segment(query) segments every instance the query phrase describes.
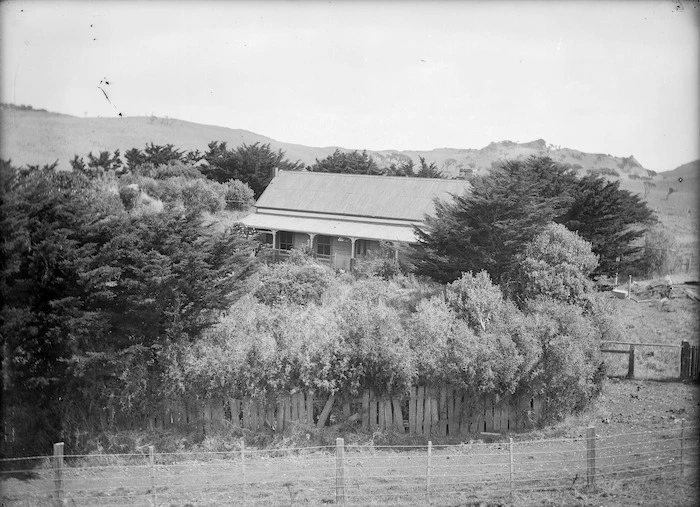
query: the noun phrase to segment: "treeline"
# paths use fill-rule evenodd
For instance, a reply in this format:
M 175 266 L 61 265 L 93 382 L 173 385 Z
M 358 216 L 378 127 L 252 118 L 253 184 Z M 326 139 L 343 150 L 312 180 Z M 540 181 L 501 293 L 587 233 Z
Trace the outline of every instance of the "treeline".
M 212 141 L 204 153 L 197 150 L 184 151 L 171 144 L 161 145 L 147 144 L 144 149 L 134 148 L 127 150 L 122 157 L 118 149 L 113 152 L 103 151 L 95 155 L 89 153 L 86 159 L 77 155 L 69 162 L 73 170 L 79 170 L 91 174 L 107 171 L 130 172 L 145 165 L 155 167 L 176 163 L 181 163 L 195 167 L 207 178 L 223 183 L 233 179 L 241 181 L 249 185 L 253 190 L 255 198 L 259 197 L 272 179 L 275 170 L 324 172 L 354 174 L 421 177 L 428 178 L 444 178 L 443 174 L 433 161 L 429 163 L 421 156 L 417 167 L 410 158 L 397 164 L 393 163 L 387 168 L 380 168 L 372 157 L 365 151 L 342 152 L 338 149 L 331 155 L 308 166 L 298 161 L 294 162 L 288 160 L 282 150 L 273 151 L 268 144 L 257 143 L 250 145 L 244 144 L 236 148 L 229 148 L 226 142 Z

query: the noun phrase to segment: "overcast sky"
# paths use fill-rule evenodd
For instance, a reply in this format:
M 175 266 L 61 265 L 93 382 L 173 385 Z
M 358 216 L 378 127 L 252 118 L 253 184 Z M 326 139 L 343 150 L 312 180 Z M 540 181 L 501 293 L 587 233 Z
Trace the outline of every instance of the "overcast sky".
M 492 141 L 510 140 L 524 143 L 541 137 L 550 143 L 589 152 L 635 157 L 648 169 L 667 170 L 700 157 L 699 2 L 647 1 L 615 2 L 503 2 L 452 1 L 448 2 L 231 2 L 159 1 L 155 2 L 103 1 L 6 1 L 0 4 L 2 62 L 0 88 L 1 100 L 78 116 L 159 116 L 248 130 L 288 143 L 376 150 L 385 149 L 482 148 Z

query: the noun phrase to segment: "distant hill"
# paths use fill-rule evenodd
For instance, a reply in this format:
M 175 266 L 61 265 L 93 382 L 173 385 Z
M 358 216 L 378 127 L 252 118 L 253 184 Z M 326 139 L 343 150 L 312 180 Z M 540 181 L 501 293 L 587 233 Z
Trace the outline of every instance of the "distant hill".
M 211 141 L 226 141 L 231 148 L 244 144 L 269 143 L 274 150 L 282 149 L 291 161 L 299 160 L 307 164 L 313 163 L 316 157 L 323 158 L 333 153 L 335 148 L 312 148 L 278 141 L 244 130 L 204 125 L 173 119 L 153 117 L 99 118 L 82 118 L 43 111 L 13 108 L 4 104 L 0 112 L 0 158 L 11 158 L 15 165 L 52 163 L 58 159 L 60 168 L 70 168 L 69 161 L 77 154 L 84 157 L 87 153 L 119 149 L 122 153 L 131 148 L 143 148 L 147 143 L 172 144 L 180 149 L 205 151 Z
M 16 165 L 53 163 L 58 158 L 59 167 L 68 168 L 70 159 L 77 154 L 84 156 L 89 152 L 120 149 L 122 153 L 131 148 L 143 148 L 147 143 L 172 144 L 181 149 L 205 151 L 210 141 L 226 141 L 231 148 L 242 144 L 267 143 L 275 150 L 282 149 L 290 161 L 300 161 L 308 166 L 338 150 L 349 151 L 353 149 L 333 147 L 312 147 L 282 142 L 249 131 L 199 124 L 173 119 L 152 117 L 102 118 L 83 118 L 3 104 L 0 114 L 0 157 L 11 158 Z M 653 177 L 655 173 L 644 168 L 632 157 L 618 157 L 607 154 L 591 154 L 551 145 L 540 139 L 532 142 L 518 143 L 508 141 L 494 142 L 481 149 L 464 149 L 444 148 L 427 151 L 367 150 L 382 168 L 411 158 L 417 164 L 420 156 L 436 164 L 447 177 L 463 177 L 488 172 L 494 164 L 507 159 L 522 159 L 534 155 L 546 155 L 558 162 L 569 164 L 581 173 L 594 172 L 614 177 L 641 178 Z

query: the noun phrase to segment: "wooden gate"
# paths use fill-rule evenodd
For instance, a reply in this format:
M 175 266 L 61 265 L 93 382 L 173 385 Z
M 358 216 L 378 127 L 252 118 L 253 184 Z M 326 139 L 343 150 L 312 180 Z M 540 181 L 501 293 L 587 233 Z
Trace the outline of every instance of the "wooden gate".
M 692 345 L 690 345 L 688 341 L 683 341 L 681 345 L 681 379 L 686 380 L 690 380 L 696 382 L 700 381 L 700 347 Z

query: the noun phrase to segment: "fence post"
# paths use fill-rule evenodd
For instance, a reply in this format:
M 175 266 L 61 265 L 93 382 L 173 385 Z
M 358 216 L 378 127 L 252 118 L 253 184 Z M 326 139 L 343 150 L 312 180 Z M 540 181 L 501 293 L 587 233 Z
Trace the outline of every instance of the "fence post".
M 689 341 L 683 340 L 681 346 L 681 355 L 680 376 L 681 380 L 689 378 L 689 364 L 690 350 L 690 346 Z
M 241 457 L 242 482 L 242 501 L 243 505 L 246 505 L 246 478 L 245 455 L 245 443 L 244 439 L 241 439 L 240 442 L 241 449 L 240 453 Z
M 55 443 L 53 447 L 54 453 L 54 468 L 55 506 L 63 506 L 63 483 L 62 476 L 63 474 L 64 442 Z
M 513 470 L 514 466 L 513 457 L 513 439 L 509 437 L 509 450 L 510 466 L 509 479 L 510 497 L 512 501 L 513 489 Z
M 681 421 L 681 426 L 680 449 L 680 463 L 681 477 L 685 476 L 684 475 L 684 431 L 685 421 L 684 417 Z
M 628 371 L 627 378 L 630 379 L 634 379 L 635 359 L 635 346 L 632 344 L 630 345 L 629 354 Z
M 336 505 L 345 505 L 344 463 L 344 438 L 337 438 L 336 441 Z
M 595 482 L 595 453 L 596 442 L 595 427 L 590 425 L 587 429 L 587 484 L 592 486 Z
M 149 448 L 150 473 L 151 484 L 151 488 L 153 499 L 153 505 L 156 506 L 157 504 L 157 497 L 155 481 L 155 468 L 154 451 L 154 447 L 152 444 Z
M 426 480 L 426 492 L 427 502 L 430 503 L 430 493 L 431 471 L 431 467 L 432 445 L 432 441 L 428 441 L 427 456 Z

